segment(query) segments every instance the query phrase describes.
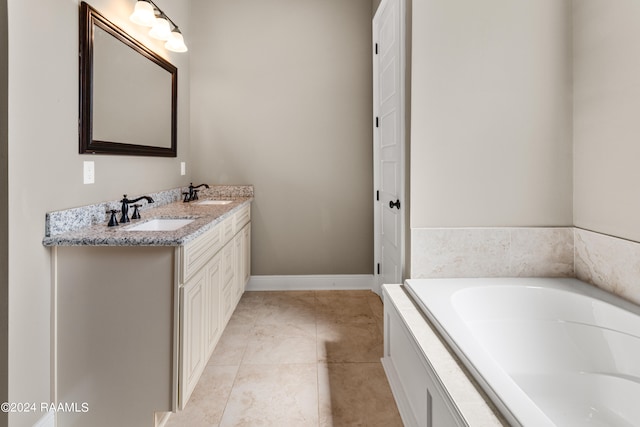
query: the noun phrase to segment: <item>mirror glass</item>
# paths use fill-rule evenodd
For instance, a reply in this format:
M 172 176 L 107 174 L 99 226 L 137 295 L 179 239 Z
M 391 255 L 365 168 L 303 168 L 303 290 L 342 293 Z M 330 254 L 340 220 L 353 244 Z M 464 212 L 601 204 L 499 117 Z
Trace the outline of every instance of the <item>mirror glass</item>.
M 177 69 L 106 19 L 84 2 L 81 5 L 81 59 L 80 63 L 81 93 L 81 105 L 80 120 L 81 126 L 80 153 L 144 155 L 176 157 L 176 121 Z

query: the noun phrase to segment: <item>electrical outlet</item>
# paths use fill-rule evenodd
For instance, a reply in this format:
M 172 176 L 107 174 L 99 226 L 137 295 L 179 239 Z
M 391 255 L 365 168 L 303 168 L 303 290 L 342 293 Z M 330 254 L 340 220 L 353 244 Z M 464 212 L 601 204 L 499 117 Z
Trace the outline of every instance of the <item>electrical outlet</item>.
M 83 166 L 83 180 L 84 184 L 94 184 L 95 180 L 95 168 L 94 161 L 84 161 Z
M 181 162 L 180 165 L 181 175 L 186 175 L 186 164 L 185 162 Z

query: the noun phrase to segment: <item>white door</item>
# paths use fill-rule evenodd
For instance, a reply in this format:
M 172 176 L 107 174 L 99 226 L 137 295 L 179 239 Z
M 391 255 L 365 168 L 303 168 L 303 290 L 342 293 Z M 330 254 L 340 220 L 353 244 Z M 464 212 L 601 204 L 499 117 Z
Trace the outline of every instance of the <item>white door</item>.
M 405 29 L 405 9 L 404 0 L 382 0 L 373 20 L 373 47 L 374 137 L 374 228 L 375 259 L 374 272 L 376 278 L 374 291 L 380 294 L 380 286 L 385 283 L 402 283 L 404 260 L 404 148 L 405 128 L 404 97 L 405 67 L 404 35 Z

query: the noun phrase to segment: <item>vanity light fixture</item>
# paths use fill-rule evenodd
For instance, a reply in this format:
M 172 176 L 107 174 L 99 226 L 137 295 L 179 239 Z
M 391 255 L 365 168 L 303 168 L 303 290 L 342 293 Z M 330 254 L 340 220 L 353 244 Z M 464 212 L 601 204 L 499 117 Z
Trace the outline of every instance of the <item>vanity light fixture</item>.
M 165 43 L 165 47 L 169 50 L 175 52 L 186 52 L 188 49 L 184 42 L 184 39 L 179 29 L 176 27 L 171 33 L 169 40 Z
M 156 19 L 155 15 L 155 11 L 153 5 L 147 1 L 137 1 L 135 5 L 134 11 L 130 17 L 130 20 L 135 23 L 143 26 L 152 27 Z
M 155 19 L 153 26 L 149 32 L 149 36 L 162 41 L 168 41 L 171 35 L 171 30 L 169 21 L 162 15 Z
M 165 48 L 174 52 L 185 52 L 188 50 L 183 37 L 177 25 L 151 0 L 138 0 L 135 5 L 134 11 L 130 17 L 131 21 L 139 25 L 151 27 L 148 35 L 159 40 L 166 41 Z

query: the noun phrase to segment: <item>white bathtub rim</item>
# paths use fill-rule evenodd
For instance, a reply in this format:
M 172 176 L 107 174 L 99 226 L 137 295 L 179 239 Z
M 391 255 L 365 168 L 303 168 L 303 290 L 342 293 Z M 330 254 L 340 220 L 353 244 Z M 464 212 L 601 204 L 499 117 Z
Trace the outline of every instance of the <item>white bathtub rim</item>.
M 443 279 L 410 279 L 405 282 L 405 288 L 447 343 L 509 422 L 514 425 L 522 425 L 551 426 L 555 425 L 537 405 L 493 359 L 489 354 L 468 343 L 458 343 L 451 336 L 467 335 L 466 324 L 457 315 L 453 306 L 451 296 L 458 290 L 472 286 L 485 286 L 503 284 L 514 284 L 538 287 L 542 286 L 557 289 L 575 291 L 577 286 L 581 293 L 612 304 L 640 315 L 640 307 L 603 290 L 576 279 L 562 278 L 447 278 Z M 424 290 L 420 287 L 428 284 L 429 301 L 435 306 L 434 313 L 423 301 Z M 482 374 L 475 366 L 481 366 Z M 443 323 L 447 323 L 447 328 L 443 327 Z
M 448 325 L 446 329 L 428 307 L 424 303 L 411 285 L 424 280 L 433 281 L 452 281 L 446 285 L 451 286 L 454 281 L 460 281 L 465 279 L 411 279 L 406 281 L 406 288 L 408 292 L 434 326 L 444 340 L 461 360 L 463 364 L 511 425 L 516 426 L 533 425 L 542 427 L 554 425 L 538 406 L 534 404 L 522 389 L 507 375 L 498 366 L 486 352 L 469 352 L 464 345 L 459 345 L 451 336 L 459 335 L 463 324 Z M 483 366 L 484 376 L 475 366 Z M 488 380 L 484 375 L 494 380 Z M 497 390 L 503 391 L 500 394 Z M 461 285 L 460 288 L 467 287 Z

